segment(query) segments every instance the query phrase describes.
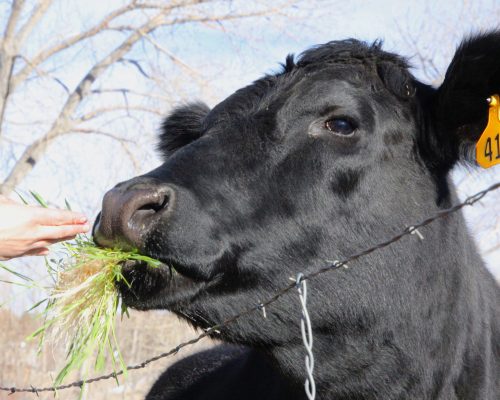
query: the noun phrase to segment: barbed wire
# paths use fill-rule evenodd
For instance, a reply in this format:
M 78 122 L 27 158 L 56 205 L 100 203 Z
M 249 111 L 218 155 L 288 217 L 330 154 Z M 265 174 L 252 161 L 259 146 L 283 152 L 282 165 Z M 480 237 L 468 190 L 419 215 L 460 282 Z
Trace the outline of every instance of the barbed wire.
M 298 291 L 301 305 L 301 321 L 300 326 L 303 343 L 306 350 L 305 361 L 305 369 L 307 377 L 304 386 L 305 392 L 308 400 L 315 400 L 316 392 L 316 387 L 313 375 L 314 365 L 313 342 L 313 338 L 311 322 L 307 306 L 307 281 L 303 280 L 303 273 L 299 273 L 296 278 L 296 287 Z
M 472 206 L 489 193 L 500 188 L 500 181 L 487 188 L 468 197 L 462 202 L 441 211 L 428 218 L 427 218 L 416 224 L 405 227 L 401 232 L 386 240 L 378 243 L 373 246 L 352 255 L 344 259 L 340 260 L 329 261 L 329 264 L 308 274 L 302 274 L 300 280 L 303 281 L 309 280 L 321 274 L 341 268 L 346 268 L 349 263 L 399 241 L 404 237 L 409 235 L 416 234 L 421 240 L 423 237 L 418 229 L 428 225 L 436 220 L 443 218 L 460 210 L 466 206 Z M 207 337 L 217 333 L 223 328 L 233 323 L 243 317 L 256 311 L 260 311 L 265 312 L 265 308 L 276 301 L 291 290 L 297 287 L 296 278 L 289 278 L 293 282 L 284 287 L 267 300 L 250 307 L 215 325 L 207 329 L 196 337 L 188 341 L 183 342 L 168 351 L 150 358 L 138 364 L 127 366 L 126 370 L 136 370 L 145 368 L 149 364 L 177 353 L 183 348 L 194 344 Z M 37 394 L 41 392 L 55 392 L 66 389 L 73 388 L 81 388 L 87 384 L 110 379 L 114 379 L 124 374 L 125 370 L 121 370 L 89 379 L 76 381 L 71 383 L 54 387 L 36 387 L 32 386 L 28 388 L 6 387 L 0 386 L 0 391 L 6 391 L 12 394 L 18 392 L 28 392 Z

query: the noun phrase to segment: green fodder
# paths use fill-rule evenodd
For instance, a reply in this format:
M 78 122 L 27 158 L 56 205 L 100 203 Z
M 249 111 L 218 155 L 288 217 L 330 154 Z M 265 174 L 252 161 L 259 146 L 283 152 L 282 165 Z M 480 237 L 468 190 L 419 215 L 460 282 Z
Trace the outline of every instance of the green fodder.
M 59 261 L 51 260 L 47 262 L 49 272 L 53 278 L 54 284 L 49 293 L 43 313 L 44 323 L 31 337 L 39 337 L 41 347 L 47 340 L 66 344 L 67 362 L 55 379 L 54 385 L 61 384 L 70 371 L 82 367 L 88 359 L 95 355 L 94 370 L 102 371 L 107 357 L 111 360 L 115 370 L 121 369 L 126 372 L 126 367 L 121 356 L 115 333 L 114 324 L 121 305 L 115 283 L 121 281 L 128 284 L 121 272 L 124 261 L 139 261 L 156 268 L 161 262 L 135 252 L 97 247 L 93 241 L 84 236 L 80 236 L 73 242 L 67 242 L 63 244 L 68 256 L 66 260 Z M 122 307 L 122 313 L 127 311 Z

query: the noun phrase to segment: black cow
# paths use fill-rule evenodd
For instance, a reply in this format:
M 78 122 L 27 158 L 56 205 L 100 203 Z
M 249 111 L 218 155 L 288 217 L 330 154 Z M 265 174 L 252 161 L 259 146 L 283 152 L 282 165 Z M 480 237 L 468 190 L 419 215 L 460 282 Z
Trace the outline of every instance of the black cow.
M 290 56 L 279 73 L 267 76 L 238 91 L 212 109 L 200 103 L 178 108 L 165 120 L 159 146 L 166 161 L 154 171 L 118 185 L 104 196 L 101 218 L 94 229 L 97 243 L 106 246 L 134 247 L 170 266 L 156 269 L 129 264 L 124 269 L 131 287 L 120 285 L 124 303 L 139 310 L 169 309 L 199 328 L 207 328 L 270 297 L 300 272 L 310 272 L 371 246 L 401 231 L 404 227 L 442 210 L 458 200 L 448 174 L 456 162 L 471 160 L 474 146 L 487 122 L 489 96 L 500 91 L 500 30 L 471 37 L 460 45 L 439 89 L 416 81 L 403 58 L 383 51 L 379 43 L 369 45 L 355 40 L 335 41 L 306 50 L 296 61 Z M 500 399 L 500 291 L 481 260 L 460 213 L 455 213 L 420 230 L 423 240 L 414 235 L 350 264 L 349 268 L 327 273 L 309 281 L 308 305 L 313 327 L 318 399 Z M 299 328 L 300 310 L 297 294 L 294 290 L 266 309 L 267 318 L 257 311 L 222 329 L 216 337 L 234 347 L 223 346 L 188 358 L 167 370 L 148 395 L 150 399 L 303 399 L 304 350 Z

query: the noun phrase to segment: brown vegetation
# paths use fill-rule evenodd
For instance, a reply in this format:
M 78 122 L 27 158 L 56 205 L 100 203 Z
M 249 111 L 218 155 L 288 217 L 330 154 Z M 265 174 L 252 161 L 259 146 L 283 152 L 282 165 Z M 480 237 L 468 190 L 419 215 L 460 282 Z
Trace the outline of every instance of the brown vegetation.
M 53 379 L 64 365 L 64 346 L 59 343 L 48 346 L 39 355 L 37 351 L 38 345 L 37 340 L 29 341 L 25 340 L 39 325 L 41 321 L 29 313 L 18 317 L 7 309 L 0 309 L 0 341 L 2 348 L 0 355 L 0 386 L 34 387 L 51 386 Z M 122 322 L 117 321 L 117 333 L 124 360 L 129 365 L 138 363 L 172 348 L 181 342 L 195 336 L 196 332 L 173 314 L 166 312 L 150 312 L 146 313 L 130 311 L 130 318 L 124 317 Z M 210 340 L 204 339 L 199 343 L 182 350 L 177 355 L 149 364 L 145 369 L 130 371 L 127 379 L 120 378 L 119 385 L 112 379 L 87 385 L 82 398 L 96 400 L 104 399 L 111 400 L 125 399 L 129 400 L 143 399 L 148 390 L 167 365 L 189 354 L 211 345 Z M 55 398 L 52 392 L 40 393 L 39 397 L 31 393 L 16 393 L 0 392 L 0 400 L 49 399 Z M 71 389 L 58 392 L 58 399 L 77 399 L 80 394 L 80 389 Z M 75 371 L 66 383 L 83 378 L 82 371 Z M 107 365 L 105 373 L 113 371 L 111 365 Z M 101 374 L 91 373 L 90 377 Z

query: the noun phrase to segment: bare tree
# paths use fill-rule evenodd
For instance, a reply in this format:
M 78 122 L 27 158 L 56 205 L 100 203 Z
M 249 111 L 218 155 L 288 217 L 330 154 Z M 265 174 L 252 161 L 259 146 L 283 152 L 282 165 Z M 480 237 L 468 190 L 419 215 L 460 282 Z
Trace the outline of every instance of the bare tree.
M 118 64 L 127 64 L 140 78 L 154 82 L 155 78 L 146 71 L 139 60 L 130 55 L 138 43 L 151 46 L 156 52 L 160 52 L 179 68 L 196 80 L 198 84 L 203 84 L 202 74 L 192 68 L 156 39 L 152 33 L 158 30 L 171 30 L 184 24 L 223 24 L 233 20 L 277 14 L 291 4 L 291 0 L 285 0 L 269 3 L 255 3 L 250 7 L 237 7 L 233 2 L 209 0 L 148 1 L 130 0 L 110 11 L 100 20 L 83 31 L 51 42 L 30 54 L 25 51 L 28 39 L 37 32 L 37 27 L 53 4 L 54 0 L 39 0 L 34 5 L 24 0 L 12 0 L 0 48 L 0 141 L 4 135 L 3 131 L 8 122 L 5 116 L 14 93 L 41 78 L 53 79 L 64 89 L 65 95 L 56 115 L 45 130 L 25 148 L 23 152 L 10 167 L 4 182 L 0 186 L 0 193 L 8 194 L 23 180 L 46 153 L 49 146 L 54 140 L 69 133 L 88 134 L 101 134 L 118 140 L 125 149 L 133 157 L 127 146 L 127 140 L 115 133 L 100 129 L 91 124 L 95 119 L 111 118 L 116 112 L 123 111 L 130 115 L 145 113 L 161 113 L 152 105 L 130 104 L 129 97 L 136 96 L 150 99 L 155 95 L 147 91 L 140 93 L 136 88 L 124 86 L 119 88 L 107 89 L 103 82 L 107 72 Z M 109 31 L 120 33 L 123 37 L 88 68 L 78 83 L 71 88 L 61 80 L 51 74 L 45 67 L 56 57 L 92 39 L 97 40 Z M 118 104 L 95 106 L 100 103 L 93 98 L 91 110 L 84 111 L 90 98 L 111 93 L 122 94 L 123 100 Z

